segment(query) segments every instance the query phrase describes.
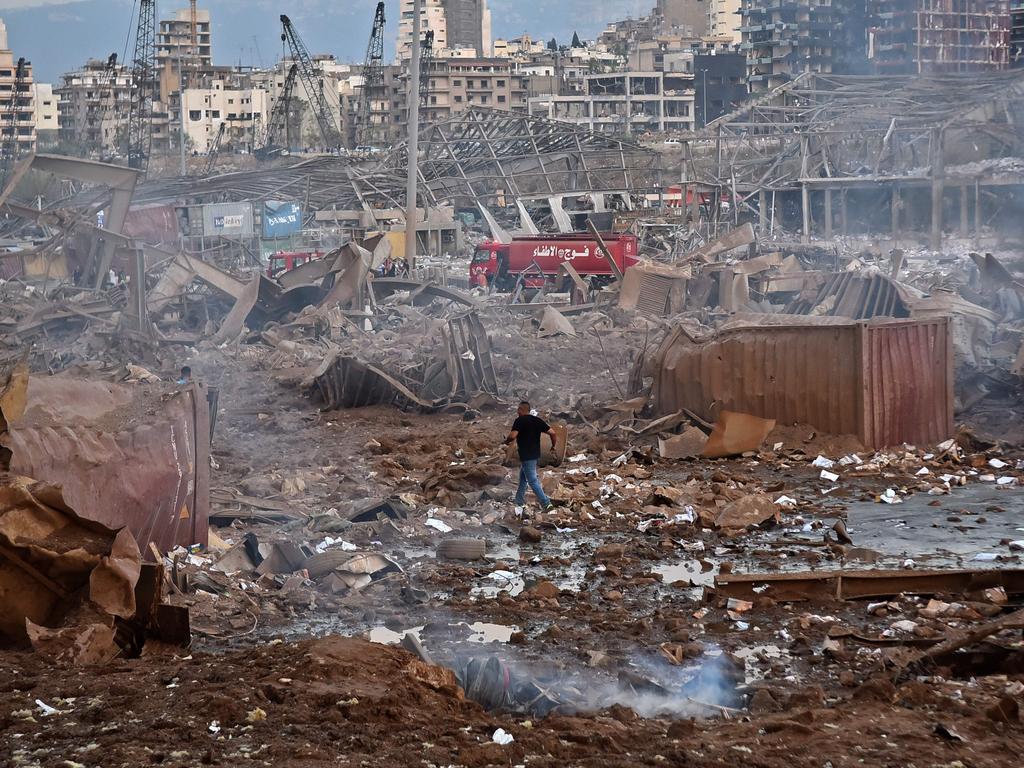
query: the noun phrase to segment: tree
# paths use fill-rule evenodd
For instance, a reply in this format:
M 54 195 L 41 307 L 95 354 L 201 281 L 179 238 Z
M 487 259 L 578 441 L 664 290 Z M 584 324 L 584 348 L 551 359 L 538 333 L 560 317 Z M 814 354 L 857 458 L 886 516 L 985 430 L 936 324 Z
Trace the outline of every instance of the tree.
M 584 48 L 583 44 L 578 36 L 578 33 L 574 31 L 571 44 L 571 48 Z
M 557 43 L 555 38 L 552 38 L 547 45 L 548 50 L 557 51 L 558 49 Z

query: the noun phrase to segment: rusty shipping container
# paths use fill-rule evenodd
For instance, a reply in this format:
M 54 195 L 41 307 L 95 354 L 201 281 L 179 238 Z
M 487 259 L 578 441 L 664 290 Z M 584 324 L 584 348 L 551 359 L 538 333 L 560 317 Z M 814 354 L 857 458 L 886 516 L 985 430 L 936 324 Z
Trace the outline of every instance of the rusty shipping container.
M 65 502 L 81 516 L 112 528 L 129 527 L 147 560 L 151 541 L 164 552 L 175 545 L 208 544 L 210 448 L 210 409 L 203 384 L 175 387 L 165 384 L 127 384 L 59 376 L 33 376 L 29 379 L 26 408 L 22 416 L 10 424 L 0 443 L 11 451 L 11 472 L 62 486 Z
M 654 378 L 653 396 L 657 412 L 666 415 L 685 408 L 712 422 L 720 410 L 738 411 L 776 420 L 780 424 L 809 424 L 826 433 L 856 435 L 867 448 L 880 448 L 905 443 L 927 445 L 943 441 L 953 433 L 953 357 L 948 317 L 923 320 L 876 320 L 868 322 L 794 324 L 731 327 L 704 338 L 694 338 L 678 327 L 665 338 L 648 371 Z

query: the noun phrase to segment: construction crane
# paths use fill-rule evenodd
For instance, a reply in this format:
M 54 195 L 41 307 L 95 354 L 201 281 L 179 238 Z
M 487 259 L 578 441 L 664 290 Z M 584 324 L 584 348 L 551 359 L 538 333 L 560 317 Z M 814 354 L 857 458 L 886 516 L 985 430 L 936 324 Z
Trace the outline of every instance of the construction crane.
M 429 99 L 429 69 L 433 54 L 433 48 L 434 34 L 433 30 L 427 30 L 421 43 L 419 96 L 421 107 L 427 107 Z
M 190 0 L 190 67 L 193 71 L 193 77 L 198 67 L 199 58 L 198 37 L 198 23 L 197 0 Z M 195 81 L 190 77 L 190 85 L 195 85 Z
M 383 46 L 385 22 L 385 2 L 378 2 L 376 9 L 363 67 L 363 79 L 358 112 L 356 145 L 372 144 L 373 139 L 372 109 L 374 96 L 384 85 L 383 64 Z
M 155 35 L 156 25 L 155 0 L 140 0 L 132 73 L 132 95 L 129 116 L 126 153 L 129 167 L 146 170 L 152 145 L 152 123 L 156 84 L 156 56 Z
M 107 59 L 103 70 L 98 80 L 100 98 L 98 119 L 101 132 L 97 149 L 101 151 L 101 158 L 105 163 L 111 160 L 106 154 L 107 147 L 103 133 L 106 117 L 112 118 L 112 123 L 115 127 L 121 124 L 122 114 L 117 101 L 117 76 L 118 54 L 114 51 Z M 116 146 L 116 135 L 114 143 Z
M 270 115 L 266 129 L 257 152 L 264 155 L 269 154 L 279 146 L 283 135 L 284 139 L 283 147 L 287 149 L 291 147 L 290 124 L 290 112 L 298 70 L 297 65 L 293 63 L 290 68 L 285 79 L 281 95 L 275 102 Z
M 212 172 L 222 145 L 222 141 L 226 131 L 226 123 L 221 121 L 217 134 L 211 147 L 208 152 L 207 161 L 204 170 L 204 176 L 209 176 Z
M 2 150 L 2 171 L 4 187 L 18 155 L 18 120 L 20 109 L 19 101 L 26 86 L 28 75 L 29 62 L 22 56 L 17 63 L 15 78 L 11 98 L 6 116 L 8 125 L 5 126 Z
M 339 146 L 340 132 L 336 121 L 325 96 L 322 72 L 315 66 L 305 45 L 297 33 L 288 16 L 283 14 L 279 17 L 283 27 L 282 40 L 287 44 L 292 58 L 298 66 L 298 74 L 301 79 L 325 143 L 326 147 Z

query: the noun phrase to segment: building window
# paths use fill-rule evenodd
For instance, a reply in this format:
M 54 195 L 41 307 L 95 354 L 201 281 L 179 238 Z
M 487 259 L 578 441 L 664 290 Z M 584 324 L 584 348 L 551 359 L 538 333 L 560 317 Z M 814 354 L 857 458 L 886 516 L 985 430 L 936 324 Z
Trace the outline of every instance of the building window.
M 505 103 L 506 101 L 506 96 L 504 95 L 498 95 L 497 98 L 497 102 L 500 103 Z
M 505 87 L 505 80 L 501 79 L 497 80 L 497 87 Z
M 454 86 L 461 86 L 462 84 L 461 79 L 455 79 L 452 81 Z
M 212 117 L 216 119 L 219 119 L 221 115 L 220 110 L 212 110 Z
M 457 103 L 462 103 L 463 99 L 464 98 L 460 95 L 455 95 L 453 100 Z
M 433 104 L 437 104 L 437 97 L 435 96 L 431 96 L 430 99 L 430 103 Z
M 189 117 L 190 121 L 199 121 L 202 116 L 201 110 L 189 110 Z

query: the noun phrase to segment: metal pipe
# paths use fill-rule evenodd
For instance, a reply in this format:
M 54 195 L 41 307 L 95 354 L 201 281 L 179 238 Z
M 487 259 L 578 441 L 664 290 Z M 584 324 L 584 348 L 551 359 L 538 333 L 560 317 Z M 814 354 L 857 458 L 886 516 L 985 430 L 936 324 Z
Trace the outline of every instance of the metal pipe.
M 412 36 L 409 66 L 409 77 L 407 94 L 408 112 L 408 128 L 407 149 L 408 169 L 407 184 L 405 253 L 407 266 L 411 269 L 415 267 L 417 235 L 416 206 L 418 175 L 419 92 L 419 70 L 422 0 L 413 0 L 413 13 Z

